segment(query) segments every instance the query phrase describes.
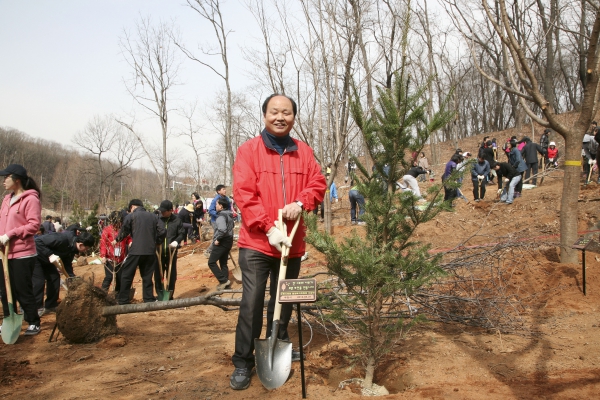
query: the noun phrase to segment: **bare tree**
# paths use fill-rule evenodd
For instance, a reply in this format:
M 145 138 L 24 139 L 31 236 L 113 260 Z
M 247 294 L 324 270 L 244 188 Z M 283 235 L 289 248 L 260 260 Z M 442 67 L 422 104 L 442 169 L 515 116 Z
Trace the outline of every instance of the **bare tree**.
M 225 160 L 224 167 L 228 172 L 229 181 L 232 181 L 232 167 L 235 157 L 236 150 L 232 145 L 232 92 L 230 84 L 230 75 L 228 55 L 227 37 L 231 31 L 226 28 L 223 19 L 221 8 L 220 0 L 187 0 L 187 5 L 200 15 L 200 16 L 212 24 L 218 44 L 216 52 L 213 48 L 200 49 L 205 56 L 219 56 L 223 65 L 222 69 L 215 67 L 210 63 L 197 57 L 183 45 L 180 41 L 175 38 L 175 43 L 183 52 L 188 58 L 210 69 L 224 81 L 226 90 L 225 112 L 222 116 L 225 123 L 224 135 L 225 145 Z
M 98 189 L 98 204 L 103 208 L 106 204 L 107 195 L 106 190 L 110 191 L 111 186 L 115 178 L 120 177 L 134 162 L 140 158 L 138 151 L 138 147 L 130 135 L 124 132 L 111 115 L 107 115 L 103 117 L 96 115 L 89 121 L 84 129 L 76 134 L 73 140 L 77 145 L 92 154 L 95 159 L 97 166 L 93 171 L 98 177 L 99 186 Z M 112 155 L 112 159 L 108 158 Z
M 137 104 L 141 106 L 145 111 L 159 119 L 162 132 L 161 181 L 163 198 L 167 198 L 168 174 L 167 141 L 169 130 L 169 113 L 174 110 L 169 109 L 170 98 L 174 86 L 178 84 L 177 79 L 181 62 L 178 58 L 171 38 L 175 38 L 173 26 L 163 22 L 153 25 L 149 17 L 139 19 L 136 25 L 136 29 L 133 35 L 126 31 L 120 39 L 120 45 L 124 59 L 133 70 L 130 78 L 124 82 L 128 91 Z

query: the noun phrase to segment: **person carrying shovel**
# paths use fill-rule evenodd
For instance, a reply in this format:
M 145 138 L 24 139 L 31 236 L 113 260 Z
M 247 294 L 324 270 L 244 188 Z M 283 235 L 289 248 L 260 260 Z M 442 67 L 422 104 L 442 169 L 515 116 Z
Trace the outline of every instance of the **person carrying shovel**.
M 161 214 L 161 220 L 165 226 L 166 235 L 162 243 L 159 263 L 156 267 L 154 275 L 155 287 L 159 299 L 168 300 L 173 299 L 173 295 L 177 278 L 177 250 L 186 237 L 186 232 L 183 225 L 183 221 L 179 217 L 173 213 L 173 206 L 172 202 L 168 200 L 163 200 L 158 209 Z M 161 292 L 165 291 L 170 292 L 167 298 L 164 293 L 161 297 Z
M 4 197 L 0 210 L 0 244 L 2 248 L 2 261 L 3 267 L 0 271 L 2 278 L 0 285 L 4 318 L 0 330 L 4 343 L 15 343 L 21 331 L 21 322 L 23 318 L 27 321 L 29 325 L 24 335 L 37 335 L 40 331 L 40 322 L 33 293 L 32 277 L 35 264 L 36 247 L 34 237 L 41 224 L 41 214 L 40 191 L 34 180 L 28 176 L 25 168 L 18 164 L 11 164 L 0 172 L 3 179 L 3 186 L 9 193 Z M 19 302 L 24 312 L 23 316 L 16 313 L 15 300 Z
M 267 338 L 273 335 L 280 339 L 288 339 L 287 327 L 292 310 L 292 304 L 284 304 L 281 310 L 278 332 L 271 332 L 276 300 L 277 285 L 283 246 L 290 247 L 286 278 L 295 279 L 299 275 L 301 259 L 305 252 L 305 229 L 299 229 L 291 242 L 288 236 L 303 210 L 313 210 L 323 199 L 326 188 L 326 182 L 311 148 L 303 142 L 291 138 L 289 134 L 293 127 L 297 110 L 296 102 L 284 95 L 275 94 L 268 97 L 262 105 L 263 118 L 265 127 L 260 136 L 247 141 L 238 150 L 233 169 L 234 182 L 233 191 L 234 197 L 243 216 L 238 242 L 239 252 L 239 265 L 242 271 L 242 296 L 235 337 L 235 351 L 231 359 L 235 367 L 230 379 L 230 387 L 235 390 L 242 390 L 249 387 L 251 374 L 255 364 L 255 339 L 260 338 L 263 322 L 263 308 L 267 280 L 271 275 L 270 296 L 267 312 Z M 278 223 L 278 212 L 282 208 L 283 226 Z

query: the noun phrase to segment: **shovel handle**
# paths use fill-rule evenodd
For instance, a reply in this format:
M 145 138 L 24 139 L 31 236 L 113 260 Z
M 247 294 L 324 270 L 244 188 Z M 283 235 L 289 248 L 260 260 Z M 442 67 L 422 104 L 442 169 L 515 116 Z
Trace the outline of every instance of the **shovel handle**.
M 287 246 L 282 246 L 282 252 L 278 282 L 286 278 L 288 258 L 290 250 Z M 277 288 L 275 306 L 273 318 L 273 321 L 276 321 L 280 319 L 281 310 L 282 306 L 278 300 L 280 292 L 280 287 L 278 283 Z M 290 241 L 292 241 L 298 228 L 301 217 L 299 215 L 296 220 L 295 224 L 289 237 Z M 288 230 L 284 227 L 282 214 L 282 210 L 280 208 L 279 213 L 279 226 L 286 231 Z M 277 335 L 277 332 L 272 332 L 272 336 L 273 334 Z
M 4 274 L 6 291 L 7 299 L 8 303 L 13 304 L 12 289 L 11 287 L 9 274 L 8 263 L 9 243 L 7 243 L 4 248 L 4 252 L 2 252 L 2 259 Z

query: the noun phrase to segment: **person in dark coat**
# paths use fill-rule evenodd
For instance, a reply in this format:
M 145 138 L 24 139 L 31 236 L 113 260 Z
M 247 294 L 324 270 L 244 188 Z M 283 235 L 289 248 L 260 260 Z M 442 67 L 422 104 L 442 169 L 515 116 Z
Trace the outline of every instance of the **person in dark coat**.
M 194 229 L 194 239 L 199 241 L 200 237 L 200 231 L 202 226 L 202 222 L 204 218 L 204 205 L 202 200 L 198 200 L 198 201 L 194 203 L 194 221 L 193 225 Z
M 527 170 L 527 166 L 518 148 L 518 142 L 515 140 L 510 140 L 510 152 L 508 156 L 509 160 L 508 161 L 511 166 L 520 174 L 521 178 L 515 188 L 515 197 L 520 197 L 522 192 L 523 176 L 524 172 Z
M 492 141 L 490 140 L 489 140 L 484 143 L 484 147 L 480 148 L 479 155 L 478 153 L 478 158 L 480 157 L 486 161 L 487 161 L 490 166 L 494 161 L 495 163 L 495 155 Z M 494 177 L 491 173 L 487 175 L 487 179 L 491 185 L 493 182 Z
M 477 202 L 481 200 L 485 197 L 486 185 L 491 168 L 487 160 L 483 159 L 482 157 L 478 157 L 477 162 L 473 164 L 471 171 L 471 179 L 473 183 L 473 193 L 475 201 Z
M 178 216 L 183 224 L 183 228 L 186 232 L 186 235 L 184 241 L 187 245 L 188 236 L 191 241 L 194 235 L 194 228 L 193 224 L 194 216 L 194 207 L 192 203 L 190 203 L 181 208 L 182 209 L 178 212 Z
M 508 204 L 512 204 L 514 197 L 515 188 L 521 179 L 521 174 L 509 163 L 504 163 L 495 163 L 493 167 L 496 171 L 498 179 L 498 193 L 500 196 L 500 201 Z M 507 187 L 503 187 L 503 178 L 506 178 L 508 181 Z
M 87 232 L 83 232 L 79 235 L 75 235 L 70 231 L 63 232 L 50 235 L 44 235 L 38 236 L 35 240 L 37 254 L 32 279 L 34 295 L 39 314 L 50 311 L 54 311 L 58 305 L 57 301 L 59 296 L 60 284 L 60 276 L 56 267 L 52 262 L 50 258 L 59 257 L 66 270 L 70 277 L 75 277 L 72 265 L 75 254 L 87 252 L 93 246 L 95 241 L 93 236 Z M 46 289 L 46 299 L 44 303 L 44 286 Z
M 118 304 L 128 304 L 130 301 L 129 297 L 131 288 L 137 267 L 139 266 L 140 274 L 142 278 L 143 290 L 143 298 L 144 302 L 154 302 L 156 299 L 153 293 L 154 289 L 152 279 L 157 263 L 156 246 L 161 243 L 165 237 L 165 230 L 163 222 L 155 215 L 149 212 L 144 208 L 141 200 L 137 199 L 132 199 L 129 204 L 129 208 L 130 212 L 125 219 L 117 237 L 113 244 L 114 245 L 131 235 L 132 242 L 127 259 L 123 262 L 122 271 L 121 286 L 118 298 Z
M 183 227 L 183 223 L 177 215 L 173 213 L 173 206 L 172 202 L 168 200 L 163 200 L 158 209 L 161 214 L 161 220 L 164 225 L 166 233 L 161 249 L 161 260 L 163 272 L 162 277 L 157 263 L 154 276 L 155 282 L 155 288 L 158 295 L 163 289 L 162 281 L 168 276 L 169 269 L 171 270 L 169 278 L 168 289 L 171 292 L 170 297 L 172 300 L 175 289 L 175 284 L 177 277 L 177 250 L 185 238 L 185 231 Z
M 222 290 L 228 288 L 231 282 L 228 278 L 229 272 L 227 263 L 229 254 L 233 244 L 233 231 L 235 223 L 233 219 L 232 211 L 228 209 L 229 203 L 226 199 L 219 198 L 216 206 L 217 214 L 217 218 L 215 222 L 215 229 L 213 239 L 213 249 L 210 255 L 208 262 L 209 267 L 219 282 L 216 290 Z M 219 266 L 216 265 L 218 260 Z
M 45 230 L 45 234 L 53 233 L 57 232 L 56 231 L 55 227 L 52 221 L 52 216 L 48 215 L 45 217 L 45 221 L 42 224 Z
M 527 168 L 525 172 L 525 181 L 532 175 L 534 176 L 531 183 L 535 186 L 537 182 L 537 178 L 535 176 L 538 172 L 538 158 L 537 153 L 543 156 L 546 154 L 546 150 L 536 143 L 534 143 L 527 137 L 524 138 L 525 144 L 521 151 L 521 154 L 526 163 Z

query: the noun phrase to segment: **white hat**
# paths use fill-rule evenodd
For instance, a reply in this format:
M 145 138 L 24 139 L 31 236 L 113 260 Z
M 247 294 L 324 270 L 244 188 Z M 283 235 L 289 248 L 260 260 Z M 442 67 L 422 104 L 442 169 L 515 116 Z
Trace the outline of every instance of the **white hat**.
M 553 141 L 549 143 L 549 146 L 556 146 L 555 141 L 554 143 Z
M 461 155 L 464 157 L 470 157 L 471 155 L 471 153 L 469 152 L 465 152 Z

